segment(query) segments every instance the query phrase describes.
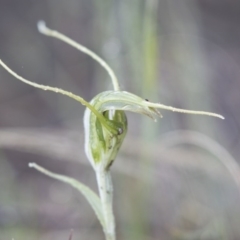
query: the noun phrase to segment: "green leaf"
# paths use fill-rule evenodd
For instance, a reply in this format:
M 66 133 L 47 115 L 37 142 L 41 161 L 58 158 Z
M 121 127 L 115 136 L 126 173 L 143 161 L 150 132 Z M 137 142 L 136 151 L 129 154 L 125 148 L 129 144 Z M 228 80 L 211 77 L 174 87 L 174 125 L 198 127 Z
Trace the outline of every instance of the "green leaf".
M 91 190 L 90 188 L 78 181 L 72 178 L 62 175 L 54 173 L 40 166 L 35 163 L 29 163 L 29 167 L 34 168 L 40 172 L 48 176 L 58 180 L 66 183 L 70 185 L 74 188 L 75 188 L 82 193 L 89 203 L 93 209 L 97 217 L 104 229 L 105 229 L 105 225 L 103 215 L 102 213 L 101 202 L 99 198 L 96 193 Z

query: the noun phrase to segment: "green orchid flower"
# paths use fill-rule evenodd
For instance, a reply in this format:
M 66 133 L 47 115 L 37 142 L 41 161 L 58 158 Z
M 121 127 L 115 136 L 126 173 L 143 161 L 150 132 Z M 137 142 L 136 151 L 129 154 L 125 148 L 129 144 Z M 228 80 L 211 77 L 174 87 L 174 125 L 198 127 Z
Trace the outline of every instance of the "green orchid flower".
M 20 76 L 12 70 L 0 59 L 0 65 L 16 78 L 21 81 L 34 87 L 62 94 L 67 96 L 77 101 L 86 106 L 84 117 L 85 143 L 85 152 L 90 162 L 96 173 L 100 198 L 89 188 L 76 180 L 68 177 L 53 173 L 41 167 L 34 163 L 28 165 L 35 168 L 41 172 L 51 177 L 69 184 L 80 191 L 86 198 L 94 210 L 103 227 L 105 233 L 106 239 L 115 240 L 115 225 L 112 210 L 112 186 L 109 172 L 110 168 L 116 157 L 127 132 L 127 119 L 125 111 L 128 111 L 145 115 L 156 121 L 158 117 L 162 117 L 158 109 L 163 109 L 181 113 L 205 115 L 216 117 L 224 119 L 221 115 L 213 113 L 201 111 L 194 111 L 176 108 L 158 103 L 153 103 L 134 94 L 125 91 L 121 91 L 119 85 L 118 81 L 113 71 L 106 62 L 90 50 L 74 41 L 66 36 L 56 31 L 47 28 L 44 22 L 40 21 L 38 24 L 39 31 L 44 34 L 58 39 L 65 42 L 91 57 L 98 62 L 108 73 L 112 81 L 114 90 L 102 92 L 97 95 L 89 102 L 79 96 L 67 91 L 57 88 L 43 85 L 32 82 Z
M 112 79 L 114 90 L 103 92 L 94 97 L 90 103 L 79 96 L 67 91 L 61 89 L 34 83 L 20 76 L 14 72 L 5 64 L 0 59 L 0 63 L 7 71 L 18 79 L 28 84 L 40 89 L 52 91 L 65 95 L 78 101 L 87 107 L 84 116 L 85 142 L 85 151 L 87 156 L 93 167 L 109 168 L 116 156 L 126 134 L 127 130 L 127 119 L 124 111 L 129 111 L 145 115 L 156 121 L 161 115 L 158 109 L 164 109 L 182 113 L 206 115 L 223 118 L 221 115 L 213 113 L 200 111 L 192 111 L 183 109 L 179 109 L 161 104 L 150 102 L 134 94 L 125 91 L 121 91 L 116 77 L 114 73 L 107 63 L 90 50 L 74 41 L 66 36 L 56 31 L 48 29 L 44 22 L 40 21 L 38 24 L 38 28 L 40 32 L 46 35 L 57 38 L 65 42 L 90 56 L 101 64 L 107 71 Z

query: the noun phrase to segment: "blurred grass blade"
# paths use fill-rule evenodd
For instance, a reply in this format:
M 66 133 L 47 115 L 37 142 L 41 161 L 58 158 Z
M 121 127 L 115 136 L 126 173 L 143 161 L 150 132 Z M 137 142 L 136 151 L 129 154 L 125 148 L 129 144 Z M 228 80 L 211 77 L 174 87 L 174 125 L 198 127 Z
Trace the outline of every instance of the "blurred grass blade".
M 70 232 L 69 239 L 70 240 L 72 240 L 73 234 L 73 228 Z
M 89 203 L 93 209 L 99 220 L 104 229 L 105 229 L 104 219 L 103 217 L 100 199 L 99 198 L 96 193 L 91 190 L 90 188 L 78 181 L 72 178 L 62 175 L 54 173 L 40 166 L 35 163 L 29 163 L 29 167 L 34 168 L 40 172 L 48 176 L 58 180 L 66 183 L 70 185 L 74 188 L 75 188 L 82 193 Z

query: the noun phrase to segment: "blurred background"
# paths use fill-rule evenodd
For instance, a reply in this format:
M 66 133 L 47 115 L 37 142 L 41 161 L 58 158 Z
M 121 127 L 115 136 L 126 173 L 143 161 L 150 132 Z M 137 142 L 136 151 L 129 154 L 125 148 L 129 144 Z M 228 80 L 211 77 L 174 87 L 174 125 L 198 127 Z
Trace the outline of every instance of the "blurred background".
M 120 81 L 121 88 L 153 101 L 181 108 L 216 112 L 226 117 L 225 121 L 214 118 L 161 111 L 163 118 L 156 123 L 146 117 L 128 113 L 129 131 L 118 157 L 112 168 L 114 190 L 114 209 L 116 216 L 118 239 L 139 240 L 192 240 L 196 239 L 213 240 L 240 240 L 240 186 L 239 182 L 240 130 L 240 111 L 238 106 L 240 99 L 240 30 L 240 1 L 226 0 L 64 0 L 38 1 L 34 0 L 0 0 L 0 58 L 20 75 L 35 82 L 65 89 L 90 100 L 99 92 L 113 88 L 105 70 L 89 57 L 61 42 L 39 34 L 36 27 L 38 20 L 43 19 L 48 26 L 61 32 L 91 49 L 105 59 L 115 71 Z M 84 135 L 82 122 L 84 106 L 61 95 L 35 89 L 16 80 L 4 70 L 0 68 L 0 239 L 31 240 L 69 239 L 70 230 L 74 228 L 73 239 L 89 240 L 104 239 L 101 227 L 84 197 L 70 187 L 45 176 L 28 167 L 28 162 L 35 162 L 52 171 L 74 177 L 97 191 L 95 176 L 84 154 Z

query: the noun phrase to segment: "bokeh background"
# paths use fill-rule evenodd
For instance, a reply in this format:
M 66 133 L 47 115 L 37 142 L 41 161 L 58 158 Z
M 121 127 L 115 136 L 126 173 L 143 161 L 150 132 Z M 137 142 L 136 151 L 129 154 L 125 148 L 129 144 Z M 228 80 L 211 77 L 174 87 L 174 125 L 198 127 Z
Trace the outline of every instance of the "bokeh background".
M 217 112 L 225 116 L 225 120 L 202 116 L 195 116 L 162 111 L 163 118 L 155 123 L 143 116 L 128 113 L 129 127 L 128 134 L 112 170 L 114 188 L 114 209 L 116 216 L 118 239 L 139 240 L 192 240 L 196 239 L 213 240 L 240 240 L 240 186 L 239 182 L 240 130 L 240 43 L 240 1 L 228 0 L 38 0 L 0 0 L 0 58 L 19 74 L 35 82 L 69 90 L 89 100 L 101 91 L 112 89 L 110 80 L 104 69 L 89 57 L 59 41 L 39 34 L 36 27 L 37 20 L 44 19 L 48 26 L 65 34 L 96 52 L 110 64 L 118 76 L 122 88 L 150 100 L 182 108 Z M 100 225 L 84 197 L 70 187 L 45 176 L 28 167 L 28 162 L 35 162 L 53 171 L 73 177 L 97 190 L 94 174 L 84 154 L 84 135 L 82 122 L 84 107 L 78 103 L 60 95 L 35 89 L 16 80 L 4 70 L 0 68 L 0 239 L 31 240 L 35 239 L 48 240 L 52 239 L 65 240 L 69 239 L 70 230 L 74 228 L 73 239 L 89 240 L 104 239 Z

